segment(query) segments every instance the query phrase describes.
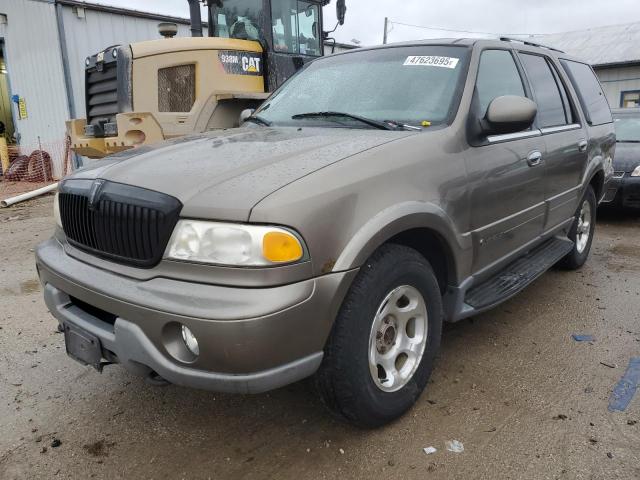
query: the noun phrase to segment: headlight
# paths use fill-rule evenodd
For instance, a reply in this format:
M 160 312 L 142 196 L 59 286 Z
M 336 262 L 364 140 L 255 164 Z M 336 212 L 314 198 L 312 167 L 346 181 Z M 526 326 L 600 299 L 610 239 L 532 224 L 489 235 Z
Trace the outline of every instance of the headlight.
M 271 266 L 296 262 L 302 259 L 304 255 L 304 249 L 301 240 L 290 231 L 283 228 L 190 220 L 181 220 L 177 224 L 169 244 L 165 257 L 170 259 L 194 262 L 232 266 Z
M 640 177 L 640 164 L 631 174 L 632 177 Z
M 59 192 L 56 192 L 54 198 L 53 212 L 55 221 L 57 226 L 61 229 L 63 228 L 60 214 L 59 201 Z

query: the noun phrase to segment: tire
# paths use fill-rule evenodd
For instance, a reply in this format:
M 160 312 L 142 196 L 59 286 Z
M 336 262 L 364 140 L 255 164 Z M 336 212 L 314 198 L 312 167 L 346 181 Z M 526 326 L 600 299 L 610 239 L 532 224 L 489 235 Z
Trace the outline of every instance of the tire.
M 568 238 L 574 242 L 574 246 L 571 252 L 558 263 L 559 267 L 569 270 L 576 270 L 582 267 L 588 259 L 595 231 L 596 222 L 597 202 L 593 188 L 588 186 L 584 196 L 580 203 L 573 223 L 568 235 Z M 589 222 L 586 232 L 582 231 L 585 220 Z M 585 233 L 588 233 L 588 238 L 583 238 Z
M 341 307 L 326 345 L 323 361 L 315 377 L 316 386 L 323 401 L 334 413 L 353 424 L 363 428 L 379 427 L 399 417 L 414 405 L 428 382 L 440 344 L 443 316 L 442 297 L 438 283 L 429 262 L 413 248 L 388 243 L 377 250 L 362 268 L 353 283 Z M 407 378 L 401 378 L 399 373 L 386 375 L 387 370 L 369 366 L 377 364 L 376 355 L 383 354 L 392 359 L 389 363 Z M 403 345 L 414 351 L 398 354 Z M 387 310 L 396 316 L 386 315 Z

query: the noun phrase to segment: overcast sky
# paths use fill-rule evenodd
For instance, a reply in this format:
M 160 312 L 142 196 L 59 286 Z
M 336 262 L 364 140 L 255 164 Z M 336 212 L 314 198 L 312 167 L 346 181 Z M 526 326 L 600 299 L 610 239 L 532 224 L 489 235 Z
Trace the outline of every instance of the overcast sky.
M 460 36 L 484 36 L 464 32 L 484 32 L 496 34 L 526 34 L 549 33 L 577 30 L 607 25 L 635 22 L 640 22 L 639 0 L 412 0 L 346 0 L 348 10 L 346 23 L 334 34 L 338 41 L 351 42 L 353 38 L 367 45 L 382 43 L 384 18 L 389 17 L 392 22 L 443 28 L 457 31 L 451 32 L 434 29 L 421 29 L 392 23 L 389 35 L 389 42 L 415 39 Z M 188 17 L 188 0 L 90 0 L 95 2 L 160 13 Z M 335 1 L 325 8 L 325 29 L 335 24 Z

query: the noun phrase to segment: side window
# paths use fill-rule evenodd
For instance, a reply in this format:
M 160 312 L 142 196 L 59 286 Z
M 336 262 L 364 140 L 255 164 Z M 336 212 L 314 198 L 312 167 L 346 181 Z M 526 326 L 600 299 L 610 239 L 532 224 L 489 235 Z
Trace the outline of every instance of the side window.
M 512 95 L 525 96 L 525 92 L 521 78 L 512 55 L 509 51 L 503 50 L 485 50 L 481 55 L 478 74 L 476 82 L 476 93 L 481 115 L 483 117 L 491 101 L 497 97 L 507 95 Z
M 588 123 L 592 125 L 599 125 L 612 122 L 612 118 L 609 106 L 606 98 L 599 82 L 593 71 L 589 65 L 573 61 L 565 60 L 561 60 L 562 65 L 566 71 L 574 87 L 578 94 L 582 108 L 587 118 Z
M 279 52 L 293 53 L 305 55 L 321 56 L 321 50 L 319 30 L 319 13 L 318 6 L 309 2 L 293 0 L 277 2 L 272 3 L 272 26 L 274 41 L 274 49 Z
M 300 1 L 298 4 L 298 24 L 299 34 L 298 36 L 299 50 L 301 54 L 320 56 L 321 55 L 320 48 L 320 36 L 318 35 L 319 19 L 318 6 L 307 2 Z
M 214 14 L 215 24 L 215 37 L 230 38 L 248 40 L 260 40 L 262 36 L 259 25 L 260 26 L 263 20 L 262 5 L 262 0 L 238 0 L 233 2 L 226 2 L 223 6 L 222 2 L 216 2 L 220 5 Z
M 532 54 L 520 53 L 520 57 L 531 85 L 538 108 L 537 121 L 540 128 L 566 125 L 569 121 L 559 86 L 547 61 L 544 57 Z
M 557 85 L 559 87 L 567 119 L 567 123 L 570 124 L 577 122 L 578 120 L 571 102 L 569 99 L 569 95 L 567 91 L 566 86 L 562 80 L 561 81 L 560 75 L 555 65 L 548 60 L 547 61 L 550 66 Z

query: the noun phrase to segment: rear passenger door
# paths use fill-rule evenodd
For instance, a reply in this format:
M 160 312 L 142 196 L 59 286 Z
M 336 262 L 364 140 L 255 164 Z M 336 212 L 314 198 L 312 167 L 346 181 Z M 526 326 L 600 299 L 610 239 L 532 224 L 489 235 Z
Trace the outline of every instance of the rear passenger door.
M 565 84 L 552 60 L 545 55 L 521 51 L 518 55 L 526 73 L 535 100 L 538 106 L 536 125 L 541 131 L 547 150 L 544 165 L 545 200 L 547 212 L 544 230 L 550 230 L 573 217 L 579 200 L 581 179 L 587 162 L 587 140 L 586 131 L 576 114 Z
M 509 134 L 475 138 L 471 141 L 473 146 L 466 159 L 469 187 L 471 218 L 471 228 L 474 246 L 474 256 L 473 273 L 489 274 L 504 264 L 513 253 L 538 239 L 542 231 L 544 216 L 544 186 L 543 182 L 545 147 L 538 129 L 531 129 Z M 484 118 L 488 106 L 493 99 L 505 95 L 530 96 L 511 49 L 486 49 L 481 53 L 470 115 L 472 119 Z

